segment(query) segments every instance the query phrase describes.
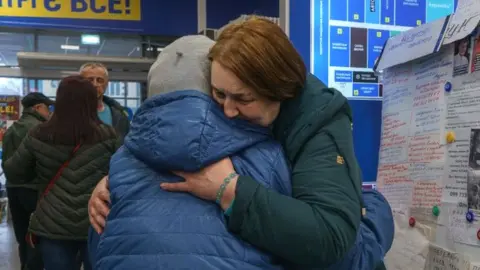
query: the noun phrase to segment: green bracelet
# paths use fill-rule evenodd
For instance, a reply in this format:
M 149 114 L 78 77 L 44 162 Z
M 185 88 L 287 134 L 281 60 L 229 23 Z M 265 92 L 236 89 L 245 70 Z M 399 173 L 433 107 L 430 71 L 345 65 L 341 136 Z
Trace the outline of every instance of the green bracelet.
M 221 201 L 222 198 L 224 193 L 227 186 L 231 181 L 234 178 L 239 175 L 237 173 L 233 172 L 223 180 L 223 182 L 220 186 L 217 192 L 216 199 L 216 203 L 220 205 Z

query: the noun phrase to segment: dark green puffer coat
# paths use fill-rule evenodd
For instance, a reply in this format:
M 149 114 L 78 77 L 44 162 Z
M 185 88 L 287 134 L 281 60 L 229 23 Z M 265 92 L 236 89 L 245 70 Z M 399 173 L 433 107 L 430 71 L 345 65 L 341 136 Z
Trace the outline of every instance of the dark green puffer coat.
M 29 230 L 38 236 L 60 240 L 87 240 L 89 224 L 87 204 L 92 192 L 97 183 L 108 174 L 110 158 L 117 149 L 119 144 L 116 133 L 112 128 L 100 124 L 99 129 L 102 140 L 94 144 L 83 144 L 79 149 L 47 195 L 41 199 L 31 220 Z M 8 178 L 22 179 L 38 183 L 40 195 L 45 190 L 48 184 L 58 171 L 64 162 L 69 159 L 75 146 L 55 145 L 50 142 L 42 141 L 33 136 L 35 128 L 25 139 L 15 153 L 4 165 L 5 173 Z
M 3 142 L 2 146 L 3 150 L 2 159 L 2 168 L 4 168 L 4 164 L 15 152 L 19 147 L 24 138 L 25 138 L 30 130 L 39 124 L 47 120 L 32 108 L 28 108 L 23 111 L 21 118 L 17 121 L 9 128 L 7 130 L 3 138 Z M 19 184 L 22 182 L 26 183 L 20 179 L 12 178 L 6 178 L 6 184 L 7 188 L 20 187 L 24 188 L 37 189 L 36 183 L 31 182 L 24 184 Z

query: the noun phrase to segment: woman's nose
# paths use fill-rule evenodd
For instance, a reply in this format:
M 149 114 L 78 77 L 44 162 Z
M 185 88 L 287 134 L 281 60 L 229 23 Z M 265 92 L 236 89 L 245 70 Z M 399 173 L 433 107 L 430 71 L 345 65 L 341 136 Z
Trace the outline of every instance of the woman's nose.
M 238 116 L 239 114 L 239 112 L 235 105 L 235 102 L 227 98 L 224 103 L 223 105 L 224 113 L 228 118 L 233 118 Z

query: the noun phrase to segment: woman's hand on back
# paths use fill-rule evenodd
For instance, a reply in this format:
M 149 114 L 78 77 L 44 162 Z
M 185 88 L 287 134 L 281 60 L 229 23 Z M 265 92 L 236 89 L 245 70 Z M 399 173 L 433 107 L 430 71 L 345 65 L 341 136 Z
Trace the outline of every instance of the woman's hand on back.
M 88 203 L 89 217 L 90 222 L 93 227 L 98 234 L 102 233 L 105 226 L 106 220 L 107 214 L 108 216 L 110 210 L 108 205 L 110 202 L 110 194 L 108 188 L 108 176 L 106 176 L 98 183 L 94 190 Z
M 226 158 L 211 165 L 195 173 L 177 172 L 173 173 L 185 179 L 185 182 L 171 183 L 165 183 L 161 184 L 161 188 L 168 191 L 177 192 L 188 192 L 200 198 L 211 201 L 215 201 L 217 198 L 217 194 L 221 185 L 223 184 L 225 179 L 231 174 L 235 172 L 233 165 L 229 157 Z M 229 207 L 235 195 L 235 189 L 238 178 L 236 175 L 229 183 L 226 187 L 220 202 L 220 206 L 225 210 Z

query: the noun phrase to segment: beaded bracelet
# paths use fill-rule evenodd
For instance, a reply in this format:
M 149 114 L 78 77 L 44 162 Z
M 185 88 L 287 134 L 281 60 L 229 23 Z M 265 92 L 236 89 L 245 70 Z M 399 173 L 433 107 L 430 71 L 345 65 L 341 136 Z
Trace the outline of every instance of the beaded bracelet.
M 219 204 L 220 204 L 222 198 L 224 193 L 227 186 L 231 181 L 234 178 L 239 175 L 237 173 L 233 172 L 223 180 L 223 182 L 220 186 L 217 192 L 216 199 L 216 203 Z

